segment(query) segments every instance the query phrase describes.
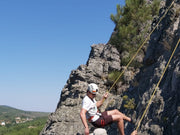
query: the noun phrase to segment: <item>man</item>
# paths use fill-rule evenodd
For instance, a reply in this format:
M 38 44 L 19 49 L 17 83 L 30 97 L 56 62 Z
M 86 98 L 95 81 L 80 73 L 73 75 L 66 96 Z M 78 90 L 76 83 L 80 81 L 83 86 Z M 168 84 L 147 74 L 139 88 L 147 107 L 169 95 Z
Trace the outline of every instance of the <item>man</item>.
M 87 94 L 84 98 L 82 102 L 82 106 L 80 114 L 81 119 L 83 124 L 85 128 L 85 135 L 89 135 L 89 128 L 87 122 L 87 118 L 90 123 L 96 127 L 103 127 L 114 122 L 117 122 L 118 124 L 118 128 L 121 134 L 122 135 L 124 135 L 124 120 L 131 122 L 131 118 L 130 118 L 126 116 L 122 113 L 117 110 L 117 109 L 109 111 L 107 111 L 100 113 L 98 112 L 98 108 L 102 105 L 104 100 L 108 97 L 108 93 L 105 93 L 100 101 L 96 102 L 95 98 L 96 94 L 98 91 L 99 90 L 97 85 L 93 83 L 92 83 L 88 85 Z M 137 131 L 135 131 L 130 134 L 132 135 L 137 135 Z

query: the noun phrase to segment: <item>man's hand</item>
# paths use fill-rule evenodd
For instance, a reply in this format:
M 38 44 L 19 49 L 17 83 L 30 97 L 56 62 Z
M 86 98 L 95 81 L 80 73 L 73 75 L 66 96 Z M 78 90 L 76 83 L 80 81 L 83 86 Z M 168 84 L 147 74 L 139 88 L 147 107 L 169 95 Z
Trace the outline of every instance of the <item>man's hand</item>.
M 130 134 L 133 135 L 137 135 L 137 130 L 135 130 Z
M 106 99 L 108 96 L 108 92 L 107 92 L 102 96 Z
M 89 128 L 87 126 L 85 129 L 85 135 L 89 135 Z
M 106 92 L 103 96 L 101 100 L 96 103 L 98 109 L 101 105 L 102 105 L 104 101 L 108 96 L 108 92 Z

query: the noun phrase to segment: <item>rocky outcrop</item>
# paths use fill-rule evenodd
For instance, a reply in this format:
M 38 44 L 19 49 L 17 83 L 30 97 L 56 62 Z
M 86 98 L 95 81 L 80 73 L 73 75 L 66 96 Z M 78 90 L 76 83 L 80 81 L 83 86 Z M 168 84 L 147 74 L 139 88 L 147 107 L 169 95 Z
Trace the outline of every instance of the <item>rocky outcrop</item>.
M 142 56 L 140 60 L 144 62 L 144 66 L 140 69 L 135 69 L 131 67 L 125 72 L 123 78 L 125 82 L 118 82 L 110 93 L 108 100 L 105 101 L 104 106 L 102 106 L 101 111 L 105 110 L 105 108 L 110 109 L 116 108 L 130 117 L 131 117 L 136 121 L 135 125 L 129 123 L 125 123 L 125 133 L 128 135 L 136 127 L 149 100 L 151 95 L 155 88 L 174 48 L 180 37 L 180 3 L 176 0 L 173 6 L 154 32 L 153 33 L 149 41 L 149 45 L 144 56 Z M 97 97 L 98 100 L 104 92 L 111 87 L 112 83 L 108 78 L 109 73 L 112 71 L 120 71 L 124 68 L 121 64 L 121 56 L 125 54 L 119 54 L 116 48 L 109 44 L 99 44 L 97 45 L 93 45 L 86 65 L 80 65 L 77 69 L 72 71 L 66 84 L 61 92 L 60 99 L 55 112 L 49 115 L 48 121 L 40 134 L 43 135 L 83 135 L 84 129 L 79 115 L 81 106 L 82 98 L 86 95 L 87 85 L 92 82 L 98 84 L 100 91 Z M 180 47 L 178 47 L 162 80 L 150 106 L 142 122 L 138 131 L 138 135 L 170 135 L 168 134 L 178 135 L 180 132 L 180 79 Z M 118 134 L 117 126 L 115 123 L 105 128 L 108 135 L 114 135 Z M 172 0 L 166 0 L 166 6 L 160 10 L 160 17 L 162 16 L 166 9 L 170 4 Z M 93 127 L 89 124 L 91 133 L 95 132 Z M 156 19 L 153 23 L 157 23 Z
M 43 135 L 53 135 L 51 134 L 60 135 L 82 134 L 83 134 L 84 129 L 81 120 L 79 116 L 81 105 L 82 98 L 86 95 L 87 87 L 88 83 L 92 83 L 93 82 L 99 85 L 100 91 L 98 97 L 108 89 L 108 85 L 106 85 L 108 82 L 108 75 L 109 71 L 116 70 L 121 70 L 119 54 L 117 50 L 112 46 L 110 45 L 100 44 L 97 45 L 91 45 L 92 49 L 88 60 L 86 65 L 80 65 L 77 69 L 72 71 L 67 82 L 62 91 L 59 103 L 58 103 L 56 111 L 49 116 L 47 123 L 44 129 L 41 133 Z M 92 128 L 91 132 L 94 128 L 90 125 Z
M 137 75 L 134 81 L 137 81 L 137 86 L 132 88 L 131 90 L 124 94 L 128 95 L 131 98 L 135 98 L 136 106 L 135 111 L 131 112 L 127 111 L 122 105 L 120 109 L 126 113 L 126 114 L 131 116 L 138 121 L 139 121 L 145 108 L 147 105 L 151 95 L 154 90 L 171 55 L 174 48 L 178 41 L 180 37 L 180 3 L 176 1 L 166 16 L 159 25 L 157 29 L 151 36 L 151 37 L 144 61 L 145 65 L 140 71 Z M 178 98 L 180 96 L 179 93 L 180 86 L 179 84 L 180 78 L 179 74 L 180 74 L 179 66 L 180 62 L 180 47 L 178 47 L 174 55 L 162 80 L 150 106 L 141 124 L 138 134 L 143 135 L 149 134 L 154 135 L 170 135 L 168 134 L 178 135 L 180 131 L 177 127 L 180 125 L 180 115 L 179 111 L 180 101 Z M 164 8 L 160 10 L 160 15 L 162 16 L 166 9 Z M 171 2 L 167 0 L 166 5 L 169 6 Z M 132 125 L 128 128 L 133 128 Z

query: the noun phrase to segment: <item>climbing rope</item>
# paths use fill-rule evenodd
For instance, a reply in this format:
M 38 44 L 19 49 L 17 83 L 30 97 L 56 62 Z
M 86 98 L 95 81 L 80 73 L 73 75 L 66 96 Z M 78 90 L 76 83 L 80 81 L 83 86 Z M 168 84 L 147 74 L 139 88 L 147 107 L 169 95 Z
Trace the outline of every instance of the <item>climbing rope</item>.
M 116 83 L 117 83 L 120 78 L 124 73 L 132 62 L 139 52 L 144 45 L 150 37 L 151 35 L 155 30 L 158 26 L 159 24 L 166 15 L 167 13 L 174 3 L 174 1 L 173 1 L 162 17 L 160 19 L 156 25 L 146 38 L 143 43 L 142 43 L 137 51 L 130 60 L 124 69 L 117 78 L 114 82 L 112 86 L 111 86 L 109 90 L 107 90 L 108 94 L 110 92 Z
M 163 77 L 166 71 L 173 56 L 179 44 L 180 40 L 180 37 L 171 55 L 171 57 L 170 57 L 168 62 L 159 80 L 152 95 L 151 96 L 150 101 L 149 99 L 148 105 L 147 105 L 145 110 L 138 123 L 138 126 L 136 128 L 137 131 L 139 127 L 147 111 L 149 107 L 156 92 Z
M 152 33 L 153 33 L 160 23 L 164 17 L 165 17 L 169 10 L 172 6 L 173 5 L 175 0 L 173 0 L 171 4 L 167 9 L 163 16 L 160 19 L 156 25 L 153 29 L 149 34 L 142 44 L 140 46 L 136 53 L 134 55 L 128 63 L 124 69 L 118 77 L 114 82 L 112 86 L 111 86 L 109 90 L 106 91 L 109 93 L 111 91 L 114 86 L 118 81 L 120 78 L 124 73 L 132 62 L 139 52 L 144 45 L 150 37 Z M 145 115 L 146 114 L 151 102 L 152 102 L 152 100 L 156 92 L 163 77 L 165 73 L 172 58 L 179 44 L 180 40 L 180 39 L 179 39 L 171 55 L 171 57 L 170 57 L 168 62 L 162 74 L 158 83 L 157 84 L 153 93 L 143 114 L 140 119 L 136 128 L 137 131 L 138 129 L 139 128 L 142 121 Z
M 171 4 L 167 9 L 164 14 L 160 19 L 156 25 L 153 29 L 149 34 L 142 44 L 140 46 L 136 53 L 135 53 L 124 69 L 117 78 L 114 82 L 112 86 L 111 86 L 109 90 L 106 91 L 109 93 L 111 91 L 114 86 L 118 81 L 120 78 L 124 73 L 132 62 L 139 52 L 144 45 L 150 37 L 152 33 L 153 33 L 160 23 L 164 17 L 165 17 L 169 10 L 172 6 L 173 5 L 175 0 L 173 0 Z M 139 127 L 149 107 L 156 92 L 163 77 L 172 58 L 179 44 L 180 40 L 180 39 L 179 39 L 169 60 L 163 72 L 163 73 L 160 78 L 159 82 L 157 84 L 153 93 L 143 114 L 140 119 L 136 128 L 137 131 Z M 104 100 L 103 101 L 104 103 Z M 105 107 L 106 109 L 106 106 Z
M 107 93 L 111 93 L 110 92 L 114 86 L 118 81 L 120 78 L 124 73 L 135 58 L 141 49 L 150 37 L 151 35 L 155 30 L 158 26 L 162 20 L 166 15 L 167 13 L 174 3 L 175 0 L 173 0 L 173 1 L 169 7 L 167 9 L 164 14 L 160 19 L 156 25 L 146 38 L 143 43 L 142 43 L 137 51 L 130 60 L 123 70 L 114 82 L 112 86 L 111 86 L 109 90 L 107 90 Z M 103 101 L 104 103 L 104 100 Z M 105 107 L 106 109 L 106 106 Z

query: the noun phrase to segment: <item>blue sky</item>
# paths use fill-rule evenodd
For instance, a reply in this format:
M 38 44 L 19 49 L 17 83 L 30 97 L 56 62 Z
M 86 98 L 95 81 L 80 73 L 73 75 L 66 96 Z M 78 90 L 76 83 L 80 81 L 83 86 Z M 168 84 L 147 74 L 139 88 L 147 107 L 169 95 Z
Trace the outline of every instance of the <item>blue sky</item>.
M 0 0 L 0 105 L 8 105 L 20 109 L 31 111 L 37 111 L 54 112 L 57 104 L 60 98 L 60 93 L 70 75 L 71 71 L 75 69 L 82 64 L 86 64 L 91 48 L 91 44 L 107 43 L 115 26 L 113 22 L 110 19 L 110 13 L 116 14 L 116 4 L 124 5 L 124 0 L 91 0 L 87 1 L 83 0 Z

